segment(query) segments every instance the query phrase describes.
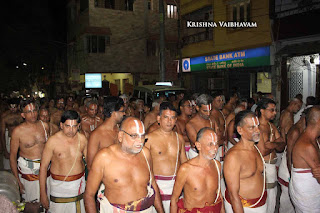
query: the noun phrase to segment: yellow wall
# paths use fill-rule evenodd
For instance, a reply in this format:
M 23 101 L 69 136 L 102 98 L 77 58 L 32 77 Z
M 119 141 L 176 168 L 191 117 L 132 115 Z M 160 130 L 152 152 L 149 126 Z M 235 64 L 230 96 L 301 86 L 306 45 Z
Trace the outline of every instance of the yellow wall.
M 258 72 L 257 75 L 257 91 L 259 91 L 265 93 L 271 93 L 271 79 L 268 79 L 272 76 L 271 75 L 270 73 L 266 73 Z
M 218 27 L 213 29 L 213 40 L 195 43 L 185 46 L 182 50 L 183 57 L 193 57 L 213 54 L 238 50 L 267 46 L 271 45 L 271 36 L 269 16 L 269 0 L 251 0 L 251 21 L 257 22 L 257 28 L 243 28 L 234 30 L 231 28 L 225 28 L 219 27 L 218 21 L 229 21 L 227 15 L 227 0 L 216 0 L 212 1 L 206 0 L 181 0 L 181 14 L 184 15 L 208 5 L 208 2 L 211 2 L 213 9 L 213 21 L 217 23 Z
M 129 73 L 101 73 L 102 77 L 102 81 L 103 80 L 105 79 L 111 83 L 115 84 L 115 80 L 120 80 L 120 88 L 117 89 L 120 89 L 121 93 L 123 93 L 124 85 L 122 80 L 125 79 L 129 79 L 129 83 L 133 85 L 133 76 Z M 85 82 L 85 75 L 81 75 L 80 78 L 80 82 L 83 83 Z

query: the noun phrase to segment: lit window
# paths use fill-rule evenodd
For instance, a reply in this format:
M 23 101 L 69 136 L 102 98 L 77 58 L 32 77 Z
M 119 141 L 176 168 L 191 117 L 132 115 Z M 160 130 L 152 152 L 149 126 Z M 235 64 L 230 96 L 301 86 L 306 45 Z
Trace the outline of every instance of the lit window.
M 176 19 L 178 18 L 177 11 L 177 7 L 176 5 L 168 4 L 167 7 L 167 17 L 169 18 Z
M 247 22 L 251 21 L 251 13 L 250 0 L 246 0 L 236 3 L 228 5 L 230 18 L 229 19 L 230 21 L 239 22 Z

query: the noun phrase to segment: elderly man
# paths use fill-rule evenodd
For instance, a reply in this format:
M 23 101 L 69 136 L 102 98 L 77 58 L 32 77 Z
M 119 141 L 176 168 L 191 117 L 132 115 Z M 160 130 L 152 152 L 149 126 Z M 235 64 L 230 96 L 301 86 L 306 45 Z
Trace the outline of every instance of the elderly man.
M 85 136 L 78 132 L 80 124 L 80 115 L 75 111 L 69 110 L 62 113 L 60 125 L 61 131 L 50 137 L 44 148 L 42 155 L 40 171 L 40 188 L 41 202 L 44 207 L 52 213 L 62 213 L 60 212 L 77 213 L 84 212 L 83 195 L 85 188 L 85 166 L 83 161 L 83 157 L 86 157 L 87 149 L 87 140 Z M 47 195 L 47 170 L 50 163 L 50 176 L 48 179 L 50 199 L 50 204 Z
M 217 137 L 212 128 L 204 127 L 198 132 L 197 137 L 196 146 L 199 151 L 199 155 L 183 164 L 181 166 L 178 171 L 177 176 L 172 195 L 170 212 L 188 213 L 197 212 L 205 212 L 220 213 L 223 208 L 223 199 L 221 195 L 220 178 L 221 180 L 221 165 L 218 161 L 214 159 L 218 149 L 218 144 Z M 183 189 L 184 193 L 184 198 L 178 201 L 180 195 Z
M 40 120 L 48 124 L 49 128 L 49 130 L 48 135 L 51 136 L 55 134 L 55 133 L 59 131 L 59 127 L 56 125 L 52 123 L 50 123 L 50 114 L 48 109 L 46 108 L 42 108 L 41 110 L 40 108 L 39 116 L 39 120 Z
M 168 213 L 170 212 L 170 201 L 175 180 L 177 172 L 181 163 L 183 163 L 187 160 L 185 150 L 185 146 L 184 141 L 182 136 L 175 132 L 173 130 L 175 124 L 177 119 L 176 111 L 172 104 L 168 102 L 163 102 L 160 106 L 160 111 L 159 115 L 157 119 L 160 125 L 160 128 L 147 135 L 148 141 L 145 146 L 150 149 L 153 161 L 153 165 L 155 177 L 161 193 L 161 196 L 165 212 Z
M 296 213 L 309 212 L 320 212 L 320 176 L 319 172 L 320 168 L 320 146 L 319 142 L 320 132 L 320 110 L 319 106 L 311 108 L 307 115 L 306 120 L 307 126 L 305 130 L 298 139 L 293 148 L 292 155 L 292 163 L 291 178 L 290 182 L 289 189 L 290 196 L 295 207 Z
M 149 114 L 146 114 L 144 121 L 144 125 L 147 130 L 153 123 L 157 122 L 157 117 L 159 114 L 159 110 L 161 102 L 160 99 L 159 99 L 152 101 L 152 108 L 151 112 L 147 113 Z
M 95 100 L 91 100 L 87 102 L 85 107 L 86 113 L 86 114 L 82 116 L 81 121 L 81 129 L 85 136 L 89 139 L 90 134 L 99 126 L 103 123 L 103 120 L 98 116 L 97 115 L 98 104 Z
M 212 99 L 209 95 L 205 94 L 201 94 L 196 100 L 196 107 L 197 113 L 186 125 L 186 130 L 191 146 L 190 150 L 189 151 L 189 158 L 191 159 L 197 156 L 198 154 L 195 145 L 197 132 L 204 127 L 209 127 L 214 129 L 215 128 L 215 124 L 210 118 L 212 107 Z
M 267 213 L 267 203 L 266 205 L 267 193 L 265 187 L 266 178 L 265 177 L 264 160 L 259 150 L 255 145 L 260 139 L 259 121 L 253 112 L 246 110 L 238 113 L 235 118 L 235 124 L 237 131 L 241 137 L 240 141 L 229 150 L 224 161 L 224 175 L 227 186 L 227 189 L 225 193 L 225 207 L 226 213 L 233 213 L 231 212 L 240 213 Z
M 100 203 L 100 213 L 135 211 L 148 213 L 153 211 L 153 204 L 158 212 L 163 212 L 159 190 L 154 178 L 153 171 L 153 165 L 150 151 L 144 147 L 145 137 L 145 130 L 142 122 L 138 118 L 128 117 L 122 122 L 118 136 L 119 143 L 110 146 L 99 151 L 93 161 L 91 170 L 89 174 L 85 196 L 86 213 L 96 213 L 95 195 L 102 181 L 103 184 L 98 193 L 98 199 Z
M 35 200 L 40 201 L 39 177 L 40 161 L 41 157 L 45 144 L 48 139 L 48 132 L 49 128 L 47 124 L 43 122 L 38 120 L 38 109 L 34 102 L 30 100 L 27 100 L 22 102 L 20 106 L 22 111 L 21 116 L 26 120 L 14 129 L 12 133 L 10 155 L 10 163 L 13 175 L 17 178 L 21 193 L 26 202 Z M 17 162 L 17 155 L 19 152 L 18 165 Z

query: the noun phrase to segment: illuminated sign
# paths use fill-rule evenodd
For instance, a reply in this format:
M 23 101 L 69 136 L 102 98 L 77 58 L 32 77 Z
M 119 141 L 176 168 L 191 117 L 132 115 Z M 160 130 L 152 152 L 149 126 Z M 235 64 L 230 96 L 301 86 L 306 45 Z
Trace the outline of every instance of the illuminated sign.
M 270 46 L 266 47 L 262 47 L 237 51 L 230 52 L 213 55 L 204 56 L 192 58 L 190 58 L 190 68 L 191 72 L 196 71 L 213 70 L 217 69 L 236 68 L 247 67 L 270 66 Z

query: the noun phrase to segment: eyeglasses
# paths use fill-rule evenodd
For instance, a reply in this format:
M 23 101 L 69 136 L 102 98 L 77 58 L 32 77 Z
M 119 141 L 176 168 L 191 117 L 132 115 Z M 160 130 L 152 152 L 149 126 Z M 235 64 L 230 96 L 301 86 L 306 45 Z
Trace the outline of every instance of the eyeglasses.
M 142 135 L 138 134 L 131 134 L 123 130 L 119 130 L 122 131 L 131 137 L 131 139 L 135 140 L 139 137 L 143 140 L 145 140 L 145 134 Z

